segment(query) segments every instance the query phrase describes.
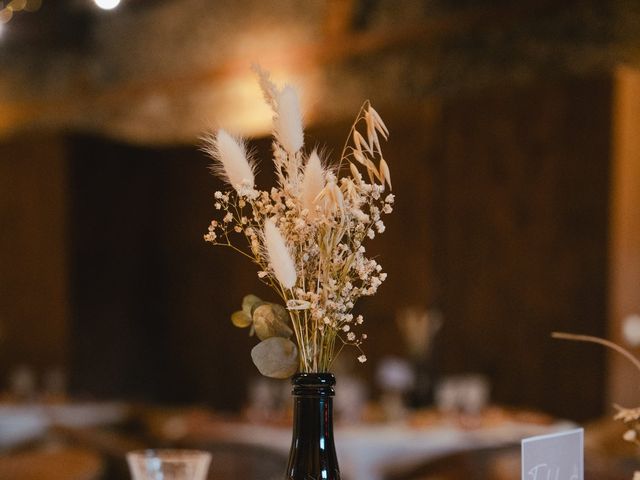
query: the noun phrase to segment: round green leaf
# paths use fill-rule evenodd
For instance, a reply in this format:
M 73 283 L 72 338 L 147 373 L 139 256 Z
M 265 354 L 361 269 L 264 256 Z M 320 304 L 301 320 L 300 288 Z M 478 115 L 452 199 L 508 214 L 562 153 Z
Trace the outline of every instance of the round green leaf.
M 296 345 L 288 339 L 277 337 L 272 337 L 262 341 L 253 348 L 251 352 L 251 356 L 253 361 L 260 373 L 268 377 L 282 379 L 290 377 L 297 371 L 298 363 L 298 353 Z
M 272 304 L 264 304 L 257 307 L 254 312 L 252 318 L 256 334 L 261 341 L 273 337 L 278 337 L 289 338 L 294 332 L 281 320 L 282 316 L 277 310 L 278 305 Z
M 231 316 L 231 320 L 234 326 L 241 328 L 245 328 L 251 325 L 252 319 L 242 311 L 235 311 Z
M 261 299 L 255 295 L 250 294 L 243 297 L 242 304 L 242 310 L 247 316 L 251 317 L 253 310 L 254 306 L 260 303 L 263 303 Z

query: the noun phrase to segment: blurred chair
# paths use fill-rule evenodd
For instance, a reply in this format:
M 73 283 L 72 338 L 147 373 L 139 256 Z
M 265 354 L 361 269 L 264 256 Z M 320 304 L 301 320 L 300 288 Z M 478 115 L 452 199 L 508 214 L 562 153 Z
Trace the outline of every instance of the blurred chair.
M 103 466 L 99 456 L 86 450 L 70 448 L 65 448 L 57 450 L 25 452 L 0 457 L 0 478 L 9 480 L 99 480 L 103 472 Z
M 288 459 L 286 455 L 263 447 L 242 444 L 222 442 L 188 445 L 189 448 L 196 448 L 210 452 L 212 457 L 208 480 L 227 480 L 231 479 L 254 480 L 281 480 L 285 473 Z

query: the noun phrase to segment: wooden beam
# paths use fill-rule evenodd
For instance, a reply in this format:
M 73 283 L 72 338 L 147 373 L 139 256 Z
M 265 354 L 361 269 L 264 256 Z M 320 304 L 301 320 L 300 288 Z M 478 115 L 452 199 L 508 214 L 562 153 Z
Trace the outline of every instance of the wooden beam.
M 640 71 L 626 67 L 620 67 L 616 73 L 614 113 L 614 139 L 612 156 L 610 250 L 609 296 L 610 337 L 616 342 L 624 345 L 622 329 L 625 318 L 633 314 L 640 314 L 640 100 Z M 609 402 L 631 407 L 640 405 L 640 391 L 637 387 L 640 374 L 628 361 L 616 354 L 611 354 L 609 361 L 609 375 L 608 396 Z

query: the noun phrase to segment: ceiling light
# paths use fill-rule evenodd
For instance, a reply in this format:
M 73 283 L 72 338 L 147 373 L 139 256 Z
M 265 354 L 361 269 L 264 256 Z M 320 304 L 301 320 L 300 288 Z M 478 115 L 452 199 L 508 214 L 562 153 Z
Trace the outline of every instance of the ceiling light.
M 104 10 L 111 10 L 115 8 L 119 5 L 121 0 L 94 0 L 94 3 L 100 8 Z

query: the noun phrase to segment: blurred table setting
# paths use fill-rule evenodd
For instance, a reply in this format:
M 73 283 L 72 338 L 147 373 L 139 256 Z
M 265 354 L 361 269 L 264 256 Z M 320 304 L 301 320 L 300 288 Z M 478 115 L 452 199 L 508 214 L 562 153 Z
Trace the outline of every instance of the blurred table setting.
M 55 372 L 39 383 L 47 387 L 37 392 L 33 372 L 22 366 L 11 375 L 9 392 L 0 398 L 0 472 L 23 470 L 25 479 L 51 467 L 59 457 L 88 470 L 90 479 L 104 471 L 102 478 L 117 480 L 129 477 L 124 459 L 128 451 L 149 448 L 193 448 L 212 453 L 209 479 L 235 478 L 268 480 L 280 478 L 284 471 L 292 439 L 291 383 L 258 376 L 247 379 L 245 403 L 239 412 L 220 412 L 204 406 L 171 406 L 119 401 L 84 401 L 67 395 L 63 375 Z M 523 437 L 560 431 L 572 427 L 571 423 L 523 409 L 498 406 L 490 402 L 491 387 L 489 378 L 479 374 L 437 375 L 433 363 L 433 349 L 443 319 L 437 310 L 410 308 L 397 313 L 397 324 L 407 348 L 404 356 L 381 356 L 375 363 L 372 379 L 357 373 L 348 362 L 339 359 L 334 365 L 338 381 L 333 402 L 335 413 L 335 440 L 342 477 L 346 480 L 386 480 L 399 471 L 406 471 L 431 461 L 460 453 L 515 446 Z
M 42 438 L 53 428 L 89 428 L 110 426 L 125 422 L 130 412 L 129 405 L 121 401 L 101 401 L 90 399 L 73 399 L 66 392 L 66 374 L 62 369 L 55 367 L 48 369 L 38 378 L 34 369 L 25 365 L 20 365 L 10 373 L 7 392 L 0 392 L 0 451 L 14 449 Z
M 40 438 L 52 427 L 57 426 L 61 427 L 80 428 L 106 426 L 116 424 L 124 420 L 127 416 L 129 408 L 124 402 L 76 402 L 54 403 L 38 402 L 26 404 L 16 404 L 0 402 L 0 451 Z
M 572 423 L 553 419 L 547 416 L 531 412 L 495 407 L 488 407 L 480 413 L 471 415 L 455 413 L 444 413 L 434 409 L 412 410 L 403 420 L 389 421 L 364 419 L 358 423 L 337 421 L 335 428 L 336 446 L 338 451 L 341 473 L 346 480 L 383 480 L 388 471 L 420 464 L 426 460 L 457 452 L 517 444 L 523 437 L 560 431 L 572 427 Z M 274 416 L 275 421 L 259 421 L 238 417 L 222 417 L 194 411 L 188 413 L 167 415 L 163 418 L 159 411 L 154 421 L 156 435 L 164 438 L 165 442 L 201 448 L 221 443 L 268 449 L 286 456 L 291 445 L 291 428 L 286 414 Z

